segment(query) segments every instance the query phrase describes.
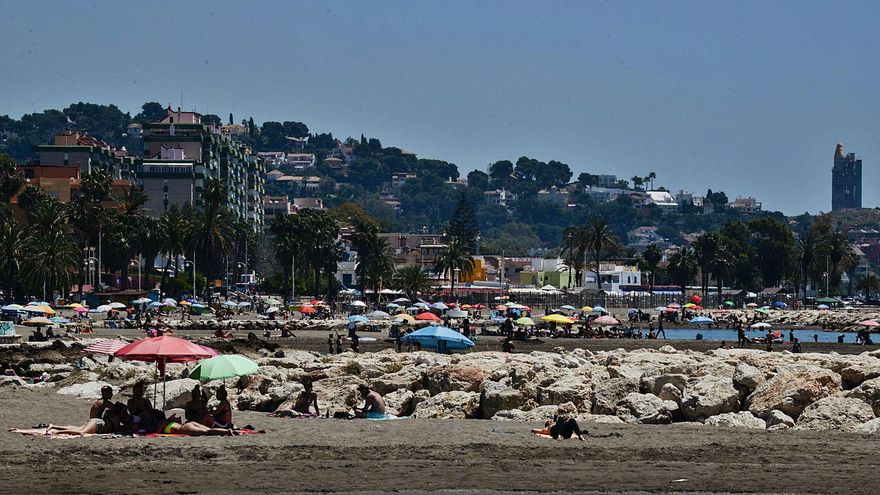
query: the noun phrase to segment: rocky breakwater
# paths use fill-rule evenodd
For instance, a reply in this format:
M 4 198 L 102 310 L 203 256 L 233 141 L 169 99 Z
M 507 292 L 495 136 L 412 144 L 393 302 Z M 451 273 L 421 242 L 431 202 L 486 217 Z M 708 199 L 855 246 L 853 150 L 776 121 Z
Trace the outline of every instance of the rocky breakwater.
M 880 430 L 880 350 L 857 355 L 769 353 L 751 350 L 678 351 L 668 345 L 660 349 L 617 350 L 592 353 L 586 350 L 523 353 L 477 352 L 450 356 L 425 352 L 399 353 L 389 350 L 374 353 L 325 355 L 304 351 L 261 352 L 253 356 L 259 364 L 259 373 L 226 383 L 234 407 L 241 410 L 273 411 L 290 407 L 302 388 L 302 381 L 312 380 L 323 411 L 347 410 L 359 401 L 356 385 L 365 382 L 385 396 L 390 413 L 418 418 L 481 419 L 544 422 L 562 408 L 584 422 L 665 424 L 685 422 L 713 427 L 842 431 L 872 433 Z M 42 385 L 58 387 L 58 392 L 96 398 L 101 385 L 108 383 L 124 393 L 137 381 L 153 379 L 153 366 L 142 363 L 92 361 L 86 357 L 79 368 L 57 383 Z M 186 366 L 169 364 L 168 406 L 182 406 L 195 381 L 188 378 Z M 211 395 L 221 382 L 211 382 L 204 385 Z
M 875 309 L 839 310 L 795 310 L 783 309 L 764 312 L 758 312 L 751 310 L 717 310 L 711 312 L 712 317 L 718 322 L 734 324 L 740 322 L 746 325 L 756 321 L 761 321 L 780 326 L 804 326 L 821 328 L 838 331 L 856 331 L 866 328 L 858 324 L 866 320 L 880 321 L 880 312 Z

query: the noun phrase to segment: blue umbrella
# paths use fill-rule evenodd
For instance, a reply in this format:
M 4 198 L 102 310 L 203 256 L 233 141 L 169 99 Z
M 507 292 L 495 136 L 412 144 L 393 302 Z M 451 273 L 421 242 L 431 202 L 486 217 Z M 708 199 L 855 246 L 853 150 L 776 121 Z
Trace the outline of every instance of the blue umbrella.
M 71 321 L 66 318 L 62 317 L 55 317 L 48 319 L 52 322 L 58 324 L 62 324 L 71 323 L 69 322 Z
M 600 313 L 607 312 L 605 308 L 600 306 L 595 306 L 592 308 L 592 312 L 595 313 Z
M 364 323 L 370 321 L 365 316 L 361 315 L 352 315 L 354 316 L 349 316 L 348 319 L 349 321 L 358 322 Z
M 472 341 L 453 329 L 441 326 L 429 326 L 402 337 L 402 341 L 409 343 L 419 343 L 422 348 L 436 349 L 441 341 L 445 342 L 446 348 L 450 350 L 462 350 L 476 345 Z
M 781 301 L 777 301 L 774 303 L 774 307 L 779 308 L 783 308 L 787 306 L 786 303 L 785 303 Z
M 710 324 L 715 322 L 710 318 L 703 316 L 698 316 L 689 320 L 689 323 L 694 324 Z

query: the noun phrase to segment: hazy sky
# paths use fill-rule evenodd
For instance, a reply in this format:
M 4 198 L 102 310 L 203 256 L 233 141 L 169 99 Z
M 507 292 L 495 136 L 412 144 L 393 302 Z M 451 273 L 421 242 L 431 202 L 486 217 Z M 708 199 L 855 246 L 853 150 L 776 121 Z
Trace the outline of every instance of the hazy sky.
M 464 173 L 500 159 L 516 160 L 520 155 L 569 163 L 575 172 L 612 173 L 624 178 L 656 171 L 658 186 L 704 192 L 708 188 L 726 191 L 730 197 L 754 195 L 768 208 L 791 214 L 830 210 L 830 169 L 837 140 L 864 159 L 864 207 L 880 206 L 878 124 L 880 109 L 880 2 L 737 1 L 479 2 L 472 1 L 230 2 L 48 2 L 0 0 L 0 113 L 15 116 L 80 101 L 116 104 L 134 115 L 145 100 L 178 105 L 182 90 L 184 108 L 226 117 L 304 121 L 312 131 L 331 131 L 338 137 L 366 135 L 417 152 L 419 156 L 454 161 Z

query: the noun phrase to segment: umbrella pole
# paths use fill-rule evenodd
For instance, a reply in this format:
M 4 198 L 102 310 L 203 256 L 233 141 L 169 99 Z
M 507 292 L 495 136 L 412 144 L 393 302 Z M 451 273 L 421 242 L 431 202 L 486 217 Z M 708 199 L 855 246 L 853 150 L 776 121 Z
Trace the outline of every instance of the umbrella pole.
M 163 411 L 165 411 L 166 407 L 166 393 L 167 389 L 166 380 L 166 373 L 163 372 L 163 376 L 162 374 L 163 380 Z M 163 357 L 163 371 L 165 367 L 165 360 Z

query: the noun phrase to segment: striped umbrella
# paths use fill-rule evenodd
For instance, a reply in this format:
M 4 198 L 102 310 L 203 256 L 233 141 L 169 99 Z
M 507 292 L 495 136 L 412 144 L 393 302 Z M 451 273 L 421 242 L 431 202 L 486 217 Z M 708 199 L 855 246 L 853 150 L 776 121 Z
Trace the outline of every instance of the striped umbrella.
M 107 339 L 92 344 L 84 348 L 82 352 L 84 353 L 101 354 L 111 355 L 128 344 L 129 343 L 118 339 Z

